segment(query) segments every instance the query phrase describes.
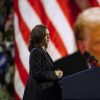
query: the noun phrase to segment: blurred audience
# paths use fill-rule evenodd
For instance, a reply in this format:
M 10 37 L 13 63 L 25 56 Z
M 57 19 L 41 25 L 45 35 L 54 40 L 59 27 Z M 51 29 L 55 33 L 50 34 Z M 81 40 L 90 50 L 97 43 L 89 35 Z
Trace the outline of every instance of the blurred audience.
M 0 100 L 13 100 L 13 96 L 14 90 L 13 84 L 14 70 L 14 35 L 13 20 L 13 0 L 0 0 Z

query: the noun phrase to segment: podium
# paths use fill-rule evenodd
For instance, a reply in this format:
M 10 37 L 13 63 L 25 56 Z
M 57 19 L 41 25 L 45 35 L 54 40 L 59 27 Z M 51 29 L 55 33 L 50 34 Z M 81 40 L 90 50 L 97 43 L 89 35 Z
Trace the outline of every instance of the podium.
M 83 71 L 67 76 L 63 78 L 61 82 L 62 92 L 62 96 L 63 100 L 74 99 L 97 99 L 99 98 L 100 100 L 100 68 L 90 68 L 92 69 L 87 69 Z

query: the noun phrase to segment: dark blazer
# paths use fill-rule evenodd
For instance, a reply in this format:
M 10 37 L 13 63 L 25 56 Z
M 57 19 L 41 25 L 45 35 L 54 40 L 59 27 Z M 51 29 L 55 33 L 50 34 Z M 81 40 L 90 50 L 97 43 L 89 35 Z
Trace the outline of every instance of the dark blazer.
M 58 68 L 62 70 L 64 74 L 63 77 L 73 74 L 79 72 L 83 70 L 85 70 L 89 68 L 86 60 L 84 56 L 78 51 L 70 55 L 56 61 L 55 64 L 56 68 Z
M 29 65 L 30 67 L 29 73 L 29 77 L 26 85 L 24 93 L 23 100 L 61 100 L 61 89 L 56 76 L 54 70 L 54 65 L 52 60 L 48 54 L 49 53 L 45 52 L 42 48 L 34 48 L 30 53 Z

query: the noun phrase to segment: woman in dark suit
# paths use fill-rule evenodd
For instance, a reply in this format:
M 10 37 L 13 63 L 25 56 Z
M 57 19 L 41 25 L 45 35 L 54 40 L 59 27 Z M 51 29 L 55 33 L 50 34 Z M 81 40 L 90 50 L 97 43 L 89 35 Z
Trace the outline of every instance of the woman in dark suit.
M 60 78 L 63 76 L 63 72 L 60 70 L 55 70 L 55 67 L 53 62 L 51 58 L 47 52 L 46 50 L 48 45 L 49 40 L 50 38 L 49 31 L 46 26 L 42 25 L 36 25 L 32 30 L 31 34 L 30 35 L 29 46 L 28 48 L 30 52 L 29 65 L 30 67 L 29 72 L 29 76 L 25 89 L 23 97 L 23 100 L 61 100 L 62 96 L 61 98 L 61 90 L 58 80 Z

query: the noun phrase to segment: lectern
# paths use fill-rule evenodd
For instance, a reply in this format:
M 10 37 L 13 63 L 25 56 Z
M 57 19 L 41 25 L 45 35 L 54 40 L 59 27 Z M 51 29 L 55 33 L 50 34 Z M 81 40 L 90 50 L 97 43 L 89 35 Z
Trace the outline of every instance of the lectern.
M 100 68 L 90 68 L 92 69 L 87 69 L 83 71 L 67 76 L 63 78 L 61 82 L 62 92 L 62 96 L 63 100 L 74 99 L 100 99 Z

